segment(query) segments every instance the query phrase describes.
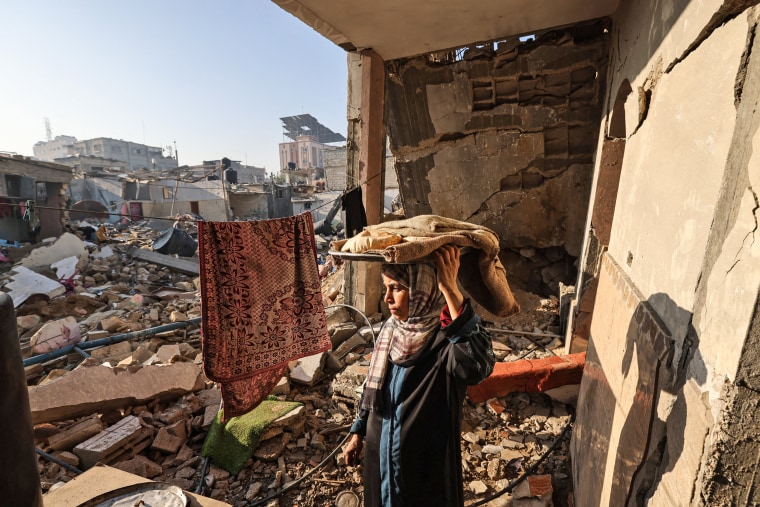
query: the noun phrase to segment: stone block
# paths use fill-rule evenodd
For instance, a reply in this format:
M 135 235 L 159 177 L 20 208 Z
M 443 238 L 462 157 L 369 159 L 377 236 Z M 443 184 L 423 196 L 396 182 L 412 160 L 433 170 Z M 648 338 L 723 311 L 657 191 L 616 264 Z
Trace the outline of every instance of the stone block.
M 350 311 L 346 307 L 340 306 L 334 306 L 325 308 L 326 323 L 328 330 L 340 324 L 348 322 L 353 322 Z
M 349 322 L 339 324 L 327 329 L 332 343 L 332 347 L 336 348 L 349 338 L 355 334 L 358 328 L 353 322 Z
M 100 322 L 100 327 L 101 329 L 110 333 L 119 332 L 128 329 L 129 324 L 120 318 L 116 316 L 106 318 Z
M 178 358 L 181 358 L 181 353 L 180 348 L 178 344 L 162 345 L 156 353 L 157 357 L 161 362 L 166 364 L 171 363 Z
M 184 419 L 169 426 L 166 426 L 160 429 L 151 445 L 151 449 L 159 451 L 168 454 L 175 454 L 187 440 L 187 433 Z
M 116 364 L 128 357 L 132 354 L 132 349 L 130 343 L 127 341 L 123 341 L 118 343 L 100 348 L 88 350 L 92 357 L 103 363 L 108 362 L 115 365 Z
M 79 457 L 82 466 L 87 469 L 99 462 L 107 464 L 131 457 L 145 449 L 150 442 L 151 430 L 142 426 L 138 418 L 134 416 L 127 416 L 117 423 L 91 438 L 77 445 L 72 452 Z
M 100 433 L 103 429 L 103 425 L 97 415 L 80 422 L 57 434 L 49 437 L 48 441 L 49 447 L 57 451 L 66 451 L 70 450 L 78 444 Z

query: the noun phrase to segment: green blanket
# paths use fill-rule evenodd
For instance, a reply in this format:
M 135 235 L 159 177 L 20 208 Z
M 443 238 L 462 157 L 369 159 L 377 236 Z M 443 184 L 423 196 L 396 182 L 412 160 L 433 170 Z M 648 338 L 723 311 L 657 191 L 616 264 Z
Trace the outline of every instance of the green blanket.
M 297 402 L 292 402 L 265 400 L 253 410 L 241 416 L 231 418 L 226 424 L 221 422 L 222 411 L 220 410 L 210 428 L 201 451 L 202 457 L 210 457 L 215 465 L 233 474 L 237 474 L 258 445 L 260 436 L 270 423 L 301 405 Z

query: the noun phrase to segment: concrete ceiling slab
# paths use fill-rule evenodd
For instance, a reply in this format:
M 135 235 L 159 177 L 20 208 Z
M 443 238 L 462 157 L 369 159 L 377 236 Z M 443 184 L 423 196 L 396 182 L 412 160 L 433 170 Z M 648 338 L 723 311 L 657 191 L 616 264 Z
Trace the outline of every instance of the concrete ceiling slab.
M 611 15 L 616 9 L 620 0 L 482 0 L 475 2 L 444 0 L 409 1 L 405 0 L 361 1 L 350 0 L 271 0 L 283 9 L 292 14 L 336 44 L 348 50 L 374 49 L 385 61 L 464 46 L 470 44 L 525 34 Z

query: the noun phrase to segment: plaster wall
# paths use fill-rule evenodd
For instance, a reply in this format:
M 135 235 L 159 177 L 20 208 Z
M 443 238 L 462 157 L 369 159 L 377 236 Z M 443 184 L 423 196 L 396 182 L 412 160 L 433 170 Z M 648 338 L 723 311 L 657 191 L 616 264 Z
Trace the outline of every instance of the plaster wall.
M 230 193 L 229 196 L 231 209 L 234 216 L 240 219 L 253 219 L 258 220 L 268 218 L 268 194 L 263 192 L 258 193 Z
M 227 221 L 225 202 L 221 199 L 216 200 L 210 200 L 198 201 L 198 212 L 205 220 L 216 221 Z M 159 217 L 169 217 L 172 213 L 172 202 L 142 201 L 143 212 L 144 216 Z M 173 206 L 173 215 L 183 214 L 192 212 L 191 201 L 177 200 Z M 165 228 L 171 225 L 171 221 L 157 221 L 159 228 Z
M 608 252 L 599 272 L 599 286 L 591 329 L 590 367 L 582 385 L 579 407 L 604 390 L 612 397 L 612 421 L 602 423 L 595 411 L 579 417 L 574 437 L 574 463 L 598 463 L 604 478 L 598 489 L 580 480 L 582 470 L 574 470 L 577 502 L 582 505 L 621 505 L 630 503 L 654 505 L 718 505 L 705 500 L 714 480 L 729 480 L 716 472 L 725 461 L 746 460 L 745 473 L 736 472 L 732 498 L 721 505 L 758 498 L 755 478 L 747 471 L 758 460 L 753 456 L 732 456 L 715 445 L 728 430 L 738 439 L 750 428 L 732 413 L 732 384 L 747 353 L 746 343 L 760 284 L 760 247 L 757 242 L 760 168 L 757 104 L 760 91 L 760 50 L 756 41 L 756 14 L 748 7 L 755 2 L 661 2 L 653 1 L 623 3 L 613 19 L 610 85 L 602 136 L 606 134 L 612 112 L 612 98 L 627 79 L 633 91 L 625 104 L 625 146 Z M 639 303 L 645 302 L 670 337 L 667 345 L 650 346 L 658 361 L 641 361 L 621 376 L 628 354 L 638 358 L 646 348 L 645 332 L 610 323 L 630 321 L 630 307 L 614 301 L 626 301 L 625 291 L 610 281 L 624 276 Z M 628 423 L 634 416 L 640 419 L 639 430 L 647 438 L 638 445 L 622 446 Z M 621 483 L 619 471 L 632 463 L 638 467 L 633 477 Z M 643 413 L 634 406 L 636 399 L 648 399 L 651 410 Z M 654 391 L 645 389 L 647 377 L 661 379 Z M 599 155 L 596 160 L 594 187 L 599 180 Z M 602 377 L 607 388 L 594 387 Z M 744 368 L 757 370 L 757 360 Z
M 180 182 L 178 186 L 176 180 L 160 180 L 149 184 L 151 198 L 156 201 L 171 201 L 173 197 L 164 198 L 164 188 L 168 188 L 170 193 L 174 193 L 176 187 L 176 200 L 187 201 L 198 201 L 223 199 L 224 194 L 221 180 L 204 181 L 200 181 L 193 183 Z
M 714 33 L 710 41 L 699 48 L 670 72 L 662 75 L 654 90 L 646 119 L 635 133 L 628 137 L 624 156 L 618 196 L 608 252 L 625 268 L 645 297 L 657 292 L 667 293 L 682 308 L 693 309 L 696 287 L 735 124 L 734 84 L 746 40 L 747 20 L 736 20 Z M 676 335 L 683 335 L 687 322 L 670 322 Z

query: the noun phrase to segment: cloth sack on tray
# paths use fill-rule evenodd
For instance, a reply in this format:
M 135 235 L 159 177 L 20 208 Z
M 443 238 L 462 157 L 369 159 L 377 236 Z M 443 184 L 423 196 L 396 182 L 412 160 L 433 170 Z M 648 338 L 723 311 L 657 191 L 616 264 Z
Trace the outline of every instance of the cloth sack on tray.
M 362 253 L 379 253 L 390 263 L 407 263 L 417 261 L 428 256 L 439 247 L 448 244 L 470 248 L 463 251 L 458 279 L 463 287 L 473 299 L 494 315 L 504 317 L 517 313 L 520 309 L 509 287 L 505 269 L 498 257 L 499 249 L 499 237 L 491 230 L 485 227 L 435 215 L 422 215 L 415 217 L 366 227 L 365 231 L 375 235 L 384 234 L 401 236 L 404 241 L 381 248 L 366 250 Z M 331 242 L 331 250 L 340 251 L 348 239 Z

